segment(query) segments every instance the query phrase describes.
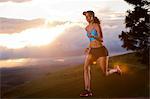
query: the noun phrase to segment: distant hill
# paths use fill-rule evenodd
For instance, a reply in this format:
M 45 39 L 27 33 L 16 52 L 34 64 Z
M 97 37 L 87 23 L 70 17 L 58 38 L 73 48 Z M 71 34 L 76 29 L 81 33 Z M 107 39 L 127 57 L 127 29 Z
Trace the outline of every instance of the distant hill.
M 143 98 L 148 98 L 149 88 L 149 79 L 148 81 L 149 75 L 149 71 L 147 67 L 149 67 L 139 63 L 138 58 L 133 54 L 135 53 L 129 53 L 131 54 L 126 54 L 112 57 L 110 58 L 109 63 L 110 67 L 116 65 L 116 64 L 120 65 L 121 69 L 123 70 L 123 74 L 122 76 L 115 74 L 105 77 L 102 74 L 99 67 L 97 65 L 93 65 L 91 66 L 92 70 L 92 87 L 94 94 L 93 98 L 94 97 L 99 98 L 138 98 L 136 97 Z M 84 87 L 83 82 L 83 64 L 70 68 L 69 68 L 45 75 L 37 79 L 16 87 L 2 94 L 3 99 L 4 98 L 10 98 L 8 97 L 15 98 L 75 98 L 79 97 L 80 92 L 82 91 Z

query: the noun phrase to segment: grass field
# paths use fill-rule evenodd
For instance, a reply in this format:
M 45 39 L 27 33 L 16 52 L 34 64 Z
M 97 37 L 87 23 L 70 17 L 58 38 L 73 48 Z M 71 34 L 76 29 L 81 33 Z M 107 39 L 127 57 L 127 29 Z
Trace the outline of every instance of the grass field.
M 120 65 L 121 69 L 123 70 L 123 74 L 121 76 L 116 74 L 111 75 L 106 77 L 102 75 L 100 68 L 96 65 L 92 65 L 91 67 L 92 69 L 91 74 L 92 72 L 92 89 L 94 94 L 93 95 L 94 98 L 138 98 L 136 97 L 143 98 L 148 98 L 149 96 L 149 71 L 148 66 L 141 64 L 136 56 L 134 56 L 134 53 L 129 53 L 131 54 L 127 54 L 116 56 L 111 57 L 109 61 L 109 66 Z M 83 64 L 77 66 L 58 71 L 53 73 L 47 74 L 37 79 L 16 87 L 3 94 L 2 95 L 3 98 L 10 98 L 8 97 L 15 98 L 79 98 L 79 93 L 83 90 L 84 86 L 83 75 Z

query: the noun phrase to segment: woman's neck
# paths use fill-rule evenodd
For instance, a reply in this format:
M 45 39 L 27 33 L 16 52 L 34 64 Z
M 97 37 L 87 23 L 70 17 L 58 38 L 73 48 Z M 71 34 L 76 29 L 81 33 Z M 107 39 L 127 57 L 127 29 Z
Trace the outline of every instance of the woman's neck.
M 88 25 L 93 25 L 94 22 L 92 21 L 88 23 L 90 24 Z

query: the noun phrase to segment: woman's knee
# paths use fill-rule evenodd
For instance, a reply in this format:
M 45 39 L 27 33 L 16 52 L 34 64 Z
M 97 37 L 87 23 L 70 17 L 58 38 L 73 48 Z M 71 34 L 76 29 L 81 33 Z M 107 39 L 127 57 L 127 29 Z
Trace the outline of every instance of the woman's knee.
M 101 65 L 101 71 L 104 76 L 107 76 L 108 74 L 107 70 L 104 66 L 102 67 Z
M 101 57 L 97 60 L 97 63 L 100 67 L 103 74 L 106 75 L 107 75 L 107 64 L 105 58 Z
M 107 70 L 105 68 L 101 68 L 102 74 L 105 76 L 107 76 Z
M 105 71 L 103 73 L 104 76 L 108 76 L 109 74 L 109 72 Z

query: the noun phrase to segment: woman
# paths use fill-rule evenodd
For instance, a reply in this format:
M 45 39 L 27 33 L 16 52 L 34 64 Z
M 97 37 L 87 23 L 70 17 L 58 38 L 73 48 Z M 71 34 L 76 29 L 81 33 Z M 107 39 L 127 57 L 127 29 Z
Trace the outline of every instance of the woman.
M 85 53 L 87 53 L 86 58 L 84 64 L 84 85 L 85 87 L 84 91 L 79 95 L 82 96 L 92 96 L 91 88 L 91 84 L 90 79 L 91 81 L 90 69 L 90 65 L 92 65 L 93 61 L 96 61 L 97 65 L 99 65 L 104 75 L 107 76 L 113 73 L 116 73 L 121 74 L 121 71 L 118 65 L 116 68 L 110 69 L 108 67 L 108 59 L 109 59 L 108 55 L 108 51 L 104 45 L 103 42 L 103 37 L 101 28 L 99 19 L 96 17 L 95 16 L 94 12 L 92 11 L 85 11 L 84 13 L 83 11 L 83 15 L 87 18 L 86 19 L 89 24 L 86 26 L 85 30 L 87 31 L 87 35 L 90 41 L 89 48 L 86 48 Z

